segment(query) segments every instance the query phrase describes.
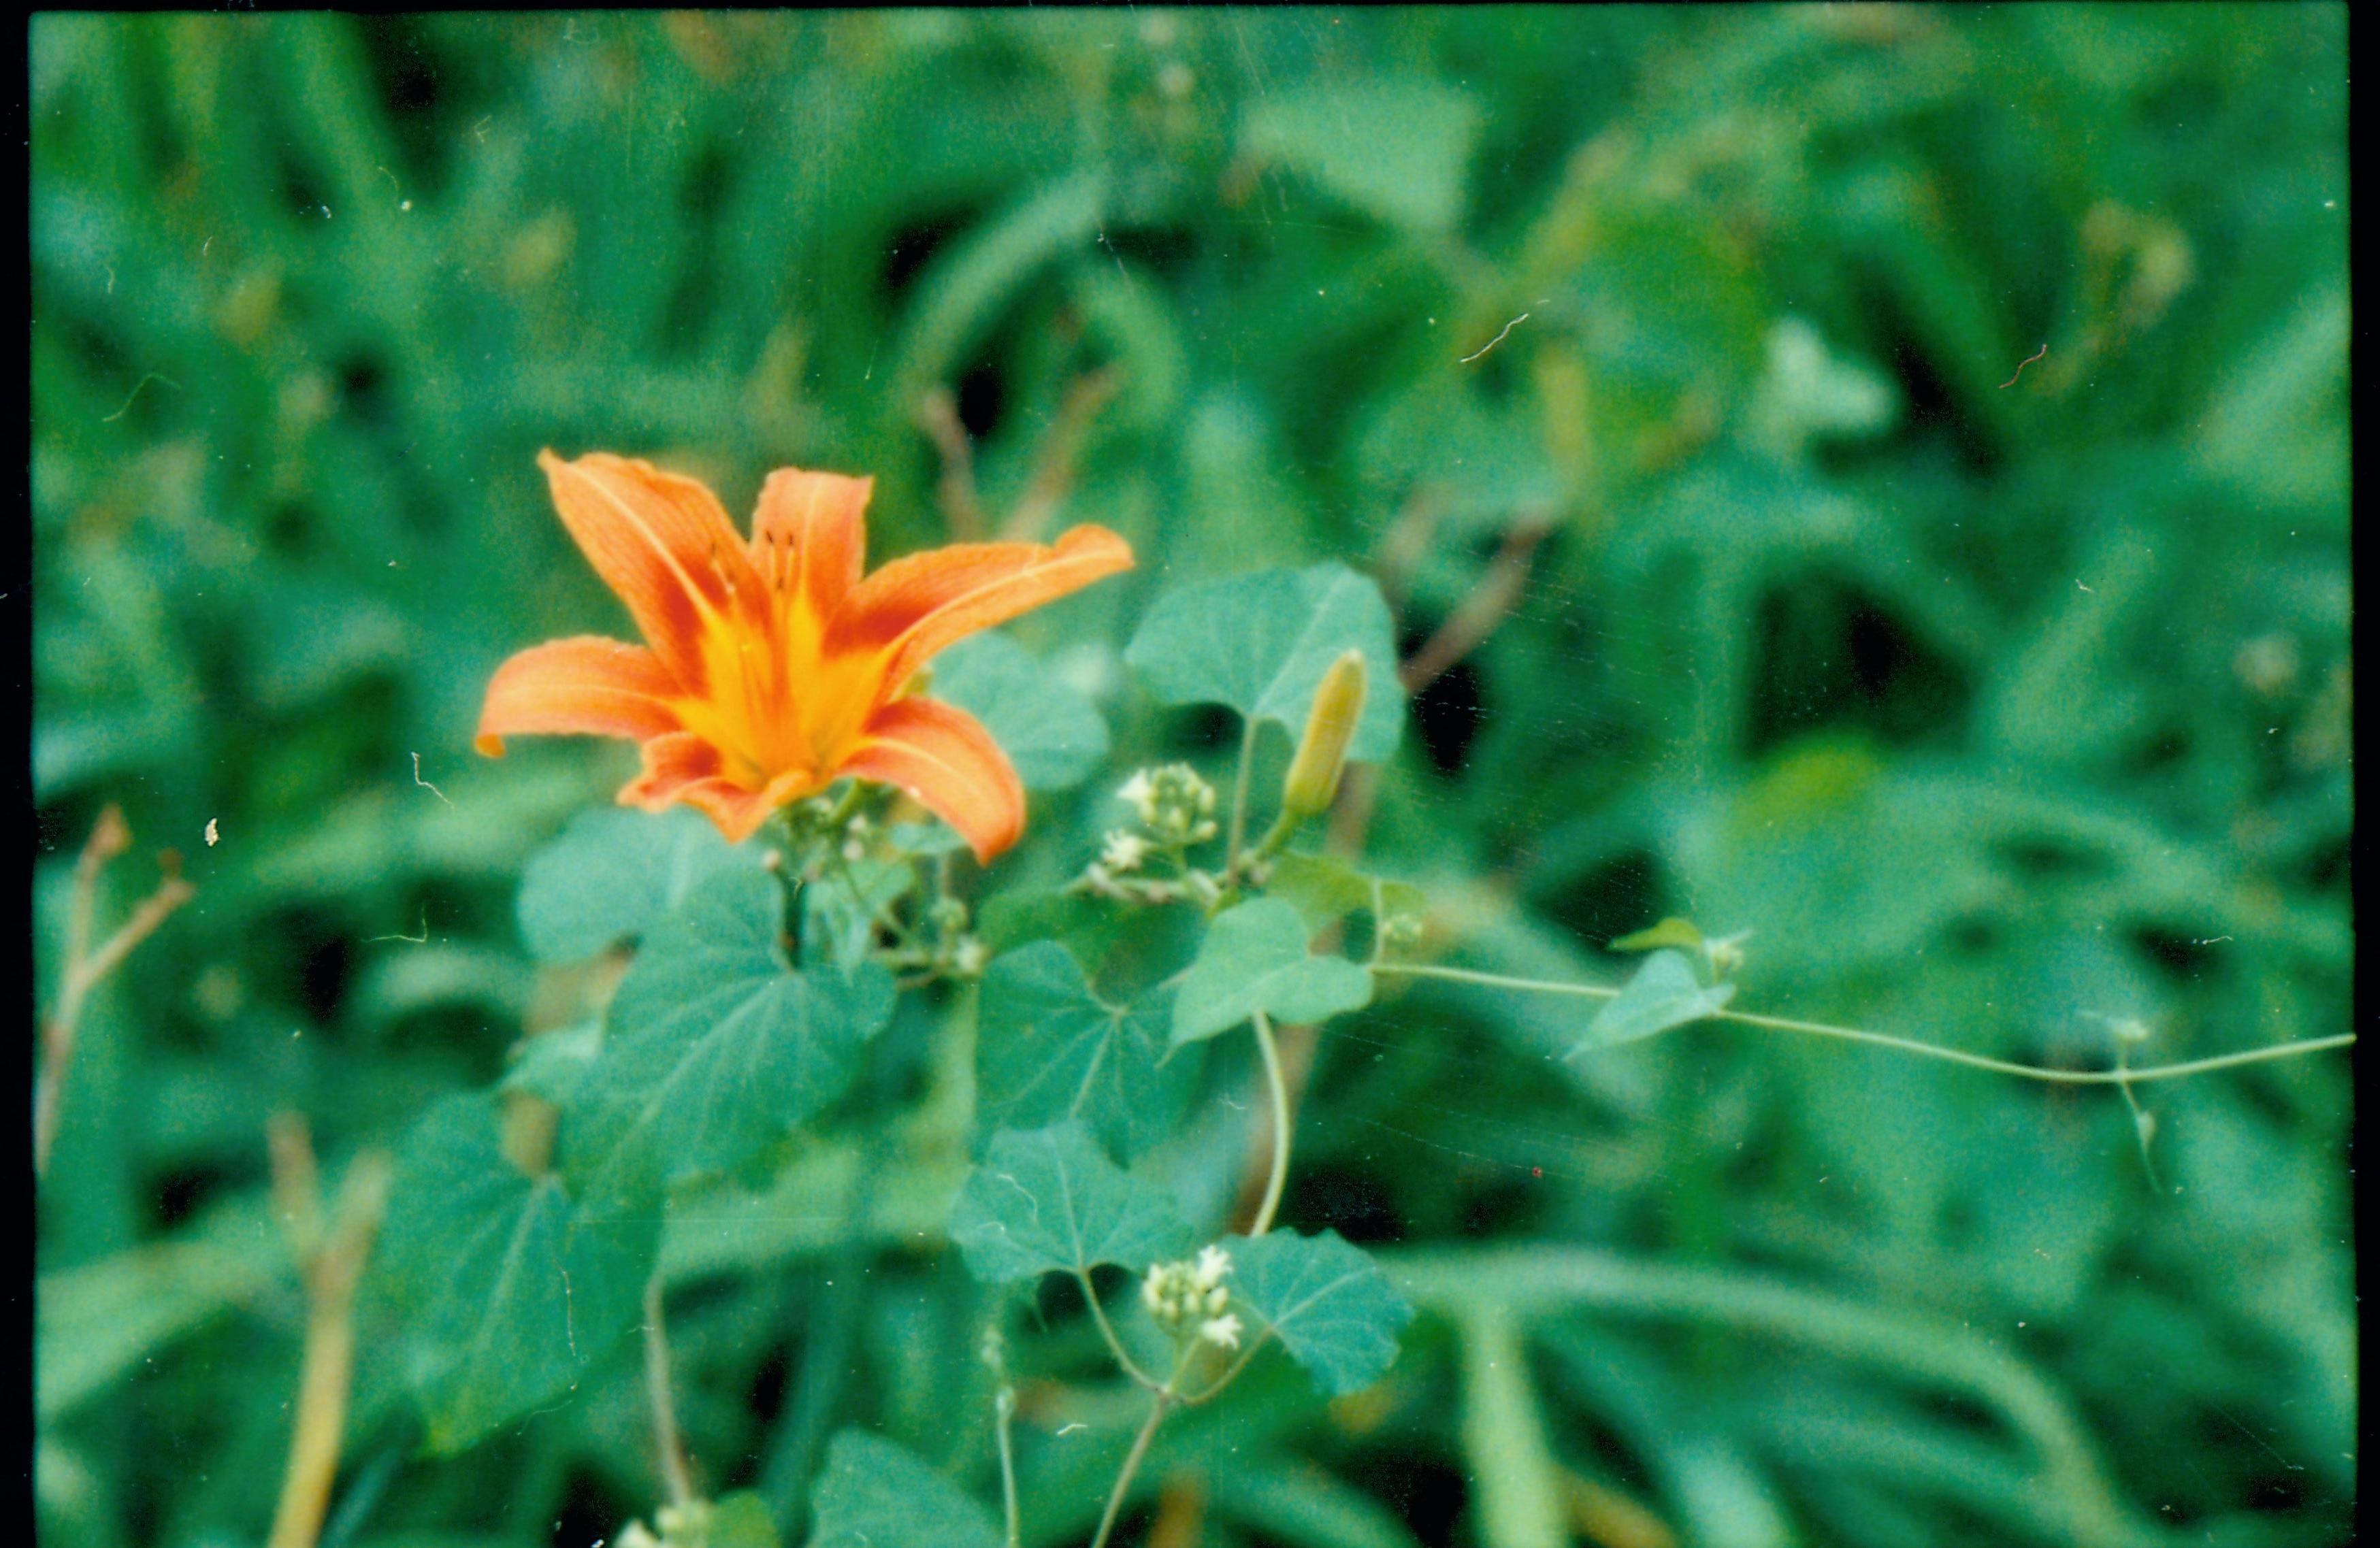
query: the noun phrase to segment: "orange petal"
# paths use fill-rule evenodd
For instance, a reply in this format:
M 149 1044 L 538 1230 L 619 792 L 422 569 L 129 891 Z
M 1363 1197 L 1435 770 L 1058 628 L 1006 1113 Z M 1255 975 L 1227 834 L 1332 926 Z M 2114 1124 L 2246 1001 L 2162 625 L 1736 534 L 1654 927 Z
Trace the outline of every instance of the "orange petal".
M 752 561 L 783 601 L 802 598 L 816 620 L 831 619 L 863 574 L 865 545 L 864 513 L 872 490 L 872 478 L 783 468 L 771 472 L 759 497 L 751 544 Z
M 853 589 L 828 641 L 830 654 L 844 650 L 880 650 L 888 653 L 884 679 L 887 692 L 896 693 L 934 654 L 954 642 L 1133 565 L 1129 545 L 1105 527 L 1086 525 L 1069 530 L 1053 546 L 1005 543 L 956 545 L 913 554 L 882 566 Z
M 699 637 L 707 626 L 739 616 L 757 618 L 763 591 L 742 542 L 715 496 L 698 481 L 662 471 L 643 461 L 596 453 L 567 462 L 547 450 L 540 454 L 559 515 L 592 565 L 628 608 L 644 637 L 689 693 L 700 693 L 707 684 Z
M 981 723 L 963 711 L 937 701 L 912 697 L 884 705 L 868 720 L 860 745 L 837 772 L 888 783 L 903 790 L 943 819 L 965 840 L 981 863 L 1014 845 L 1026 819 L 1023 787 L 1006 756 Z
M 644 770 L 617 793 L 618 804 L 657 812 L 682 802 L 708 815 L 730 843 L 740 842 L 758 829 L 777 808 L 812 792 L 818 782 L 800 773 L 785 775 L 757 791 L 724 777 L 724 759 L 716 746 L 700 737 L 685 732 L 653 737 L 642 746 Z
M 497 669 L 487 688 L 475 744 L 483 755 L 503 756 L 503 736 L 524 733 L 582 733 L 646 739 L 679 730 L 680 720 L 667 701 L 681 692 L 674 677 L 650 650 L 605 638 L 580 636 L 544 643 L 515 654 Z

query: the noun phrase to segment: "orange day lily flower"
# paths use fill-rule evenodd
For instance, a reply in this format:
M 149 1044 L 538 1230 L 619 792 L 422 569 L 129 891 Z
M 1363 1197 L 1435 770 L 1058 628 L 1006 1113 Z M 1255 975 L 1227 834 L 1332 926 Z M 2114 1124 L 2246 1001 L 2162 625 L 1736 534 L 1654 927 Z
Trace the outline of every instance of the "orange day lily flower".
M 986 861 L 1016 842 L 1025 820 L 1023 788 L 1009 759 L 979 721 L 953 707 L 910 693 L 920 669 L 947 646 L 1132 565 L 1130 547 L 1100 526 L 1077 526 L 1052 544 L 959 544 L 900 558 L 864 576 L 865 511 L 873 479 L 784 468 L 768 477 L 747 544 L 707 486 L 638 460 L 596 453 L 567 462 L 547 450 L 540 457 L 562 520 L 596 571 L 626 605 L 648 645 L 583 635 L 539 644 L 506 659 L 489 683 L 475 743 L 481 753 L 501 756 L 504 735 L 583 732 L 640 741 L 644 771 L 618 792 L 620 803 L 656 811 L 681 801 L 705 811 L 732 842 L 747 838 L 775 810 L 847 776 L 897 786 L 942 818 Z

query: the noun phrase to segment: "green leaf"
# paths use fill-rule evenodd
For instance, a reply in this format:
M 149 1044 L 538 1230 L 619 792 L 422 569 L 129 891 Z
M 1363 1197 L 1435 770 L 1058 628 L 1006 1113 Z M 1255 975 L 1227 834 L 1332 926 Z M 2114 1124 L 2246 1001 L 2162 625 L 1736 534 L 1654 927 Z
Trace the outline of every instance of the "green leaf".
M 813 1530 L 808 1548 L 1000 1548 L 1002 1536 L 990 1510 L 907 1449 L 881 1437 L 857 1430 L 844 1430 L 832 1438 L 813 1504 Z
M 1123 933 L 1130 917 L 1127 906 L 1114 900 L 1056 889 L 1008 892 L 986 901 L 978 917 L 977 934 L 994 953 L 1003 953 L 1043 938 L 1060 941 L 1077 953 L 1079 960 L 1098 964 Z
M 1232 1306 L 1257 1313 L 1324 1392 L 1338 1397 L 1362 1389 L 1382 1375 L 1396 1360 L 1398 1336 L 1413 1315 L 1413 1309 L 1372 1258 L 1329 1229 L 1312 1238 L 1279 1229 L 1257 1238 L 1232 1237 L 1224 1244 L 1233 1262 L 1229 1282 Z
M 863 1045 L 890 1020 L 892 981 L 880 966 L 794 972 L 780 944 L 785 900 L 778 877 L 757 869 L 734 869 L 710 877 L 653 929 L 612 1001 L 606 1045 L 573 1095 L 565 1118 L 562 1155 L 575 1181 L 631 1196 L 653 1191 L 689 1177 L 735 1169 L 842 1095 L 860 1066 Z
M 405 1332 L 399 1358 L 423 1408 L 430 1449 L 451 1453 L 574 1388 L 587 1370 L 634 1325 L 657 1249 L 658 1211 L 600 1216 L 580 1206 L 557 1175 L 530 1179 L 510 1163 L 501 1151 L 499 1106 L 482 1093 L 449 1097 L 423 1118 L 401 1147 L 387 1219 L 374 1262 L 386 1269 L 382 1284 Z
M 1032 1131 L 1002 1131 L 993 1138 L 984 1161 L 971 1170 L 953 1210 L 950 1232 L 977 1278 L 990 1283 L 1011 1282 L 1052 1271 L 1083 1272 L 1099 1264 L 1115 1264 L 1140 1272 L 1158 1260 L 1177 1256 L 1194 1245 L 1195 1235 L 1171 1195 L 1123 1172 L 1108 1158 L 1078 1120 L 1071 1119 Z
M 1271 862 L 1264 886 L 1265 895 L 1292 904 L 1305 920 L 1310 931 L 1317 932 L 1357 911 L 1375 910 L 1387 915 L 1423 915 L 1428 903 L 1425 893 L 1410 883 L 1381 880 L 1359 871 L 1335 855 L 1284 853 Z
M 1724 1008 L 1733 997 L 1736 986 L 1725 983 L 1706 986 L 1697 976 L 1692 960 L 1680 950 L 1663 948 L 1645 959 L 1617 998 L 1607 1003 L 1593 1022 L 1579 1050 L 1604 1047 L 1645 1038 L 1709 1017 Z
M 1371 976 L 1364 967 L 1335 956 L 1316 956 L 1307 951 L 1308 926 L 1296 909 L 1277 899 L 1259 899 L 1235 906 L 1215 919 L 1173 1004 L 1172 1040 L 1177 1044 L 1212 1037 L 1246 1021 L 1259 1010 L 1286 1023 L 1308 1023 L 1365 1006 L 1371 999 Z
M 601 1022 L 593 1020 L 532 1035 L 512 1051 L 509 1069 L 499 1083 L 500 1091 L 527 1091 L 558 1107 L 565 1105 L 603 1046 Z
M 1493 1302 L 1461 1315 L 1463 1396 L 1461 1434 L 1473 1481 L 1473 1502 L 1482 1542 L 1496 1548 L 1565 1548 L 1571 1541 L 1560 1471 L 1547 1436 L 1543 1411 L 1531 1379 L 1527 1351 L 1519 1322 L 1506 1305 Z
M 886 830 L 886 836 L 894 847 L 912 856 L 931 857 L 962 852 L 967 848 L 965 840 L 939 818 L 929 818 L 924 821 L 892 824 Z
M 1462 215 L 1468 162 L 1481 121 L 1480 110 L 1466 93 L 1430 79 L 1414 79 L 1333 82 L 1261 95 L 1243 127 L 1243 145 L 1251 154 L 1287 164 L 1349 204 L 1399 225 L 1433 235 L 1451 230 Z
M 683 806 L 658 815 L 611 806 L 584 812 L 527 862 L 516 905 L 525 946 L 541 962 L 567 962 L 590 958 L 622 939 L 640 935 L 714 870 L 741 864 L 758 865 L 760 851 L 754 845 L 730 847 L 708 817 Z
M 1367 669 L 1367 695 L 1348 756 L 1366 763 L 1384 760 L 1396 747 L 1404 713 L 1391 619 L 1375 582 L 1334 562 L 1301 570 L 1279 569 L 1180 587 L 1160 596 L 1126 650 L 1126 659 L 1165 704 L 1216 703 L 1229 706 L 1252 721 L 1273 720 L 1294 737 L 1301 732 L 1316 690 L 1330 663 L 1350 647 L 1362 650 Z
M 1082 783 L 1106 757 L 1111 744 L 1107 725 L 1090 700 L 1004 635 L 987 633 L 966 638 L 938 655 L 932 666 L 931 695 L 976 716 L 1005 751 L 1027 791 L 1063 790 Z
M 1108 201 L 1104 171 L 1093 166 L 1025 196 L 1008 211 L 975 225 L 919 278 L 917 297 L 905 310 L 908 320 L 895 369 L 898 401 L 914 402 L 917 393 L 932 384 L 954 379 L 971 345 L 992 328 L 1006 308 L 1051 260 L 1093 240 Z
M 35 1288 L 34 1393 L 37 1418 L 43 1427 L 92 1396 L 108 1389 L 181 1337 L 236 1307 L 250 1303 L 291 1272 L 285 1236 L 261 1192 L 211 1209 L 201 1219 L 173 1236 L 38 1277 Z
M 1098 998 L 1075 957 L 1062 946 L 1045 939 L 994 960 L 980 985 L 978 1044 L 978 1100 L 985 1126 L 1022 1130 L 1069 1118 L 1079 1119 L 1109 1152 L 1127 1161 L 1172 1133 L 1195 1087 L 1200 1061 L 1195 1049 L 1175 1052 L 1169 1046 L 1172 997 L 1152 994 L 1126 1006 L 1112 1006 Z

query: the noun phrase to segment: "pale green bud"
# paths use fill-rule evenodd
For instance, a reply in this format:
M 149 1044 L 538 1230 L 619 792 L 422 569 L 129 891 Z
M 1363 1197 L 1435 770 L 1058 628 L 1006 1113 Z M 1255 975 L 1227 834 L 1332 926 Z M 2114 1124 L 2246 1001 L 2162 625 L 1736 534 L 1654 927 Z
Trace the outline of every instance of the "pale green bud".
M 1326 812 L 1336 799 L 1349 745 L 1359 720 L 1366 695 L 1366 669 L 1362 652 L 1350 648 L 1333 662 L 1318 685 L 1300 743 L 1284 780 L 1281 799 L 1284 810 L 1295 817 L 1309 817 Z

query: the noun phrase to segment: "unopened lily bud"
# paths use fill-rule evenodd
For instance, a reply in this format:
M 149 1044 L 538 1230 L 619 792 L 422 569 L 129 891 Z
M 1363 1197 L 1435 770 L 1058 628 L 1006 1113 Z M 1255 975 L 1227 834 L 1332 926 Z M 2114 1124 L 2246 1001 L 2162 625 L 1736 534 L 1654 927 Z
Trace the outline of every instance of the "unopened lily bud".
M 1298 818 L 1309 817 L 1326 812 L 1336 799 L 1349 745 L 1362 712 L 1366 691 L 1366 663 L 1360 650 L 1349 649 L 1331 664 L 1318 688 L 1306 724 L 1284 782 L 1282 803 L 1285 811 Z

